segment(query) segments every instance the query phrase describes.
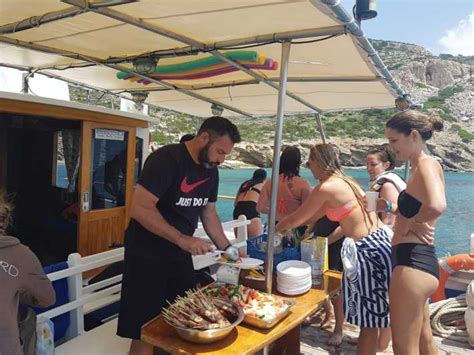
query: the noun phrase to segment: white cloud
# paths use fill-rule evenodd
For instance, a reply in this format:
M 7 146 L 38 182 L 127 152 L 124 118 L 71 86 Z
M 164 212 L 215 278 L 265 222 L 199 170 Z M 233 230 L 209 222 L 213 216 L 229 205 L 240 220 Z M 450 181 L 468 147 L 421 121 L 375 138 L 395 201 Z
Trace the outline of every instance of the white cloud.
M 455 55 L 459 54 L 466 55 L 474 55 L 474 11 L 467 18 L 460 21 L 456 26 L 452 28 L 447 30 L 444 35 L 439 41 L 442 47 L 442 53 L 447 53 Z

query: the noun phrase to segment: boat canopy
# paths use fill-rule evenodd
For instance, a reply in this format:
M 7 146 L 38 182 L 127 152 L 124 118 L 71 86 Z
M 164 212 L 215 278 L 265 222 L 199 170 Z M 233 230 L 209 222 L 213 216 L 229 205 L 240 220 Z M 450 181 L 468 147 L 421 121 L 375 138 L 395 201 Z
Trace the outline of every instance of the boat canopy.
M 77 0 L 0 0 L 0 65 L 41 74 L 128 97 L 136 97 L 143 91 L 149 92 L 145 103 L 202 117 L 210 117 L 212 104 L 222 107 L 224 117 L 261 116 L 273 116 L 277 114 L 282 42 L 291 42 L 284 114 L 311 113 L 345 110 L 394 107 L 394 98 L 404 93 L 388 72 L 370 43 L 364 36 L 355 20 L 343 10 L 338 0 L 159 0 L 97 0 L 93 1 Z M 152 67 L 144 72 L 140 62 Z

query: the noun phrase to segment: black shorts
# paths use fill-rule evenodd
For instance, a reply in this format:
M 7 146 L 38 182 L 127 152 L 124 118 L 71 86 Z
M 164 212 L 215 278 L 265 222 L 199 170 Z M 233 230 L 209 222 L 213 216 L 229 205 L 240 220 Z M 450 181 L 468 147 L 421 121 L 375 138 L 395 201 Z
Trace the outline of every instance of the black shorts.
M 438 260 L 436 256 L 435 248 L 433 245 L 429 245 L 413 243 L 401 243 L 393 246 L 391 255 L 392 263 L 392 269 L 399 265 L 406 266 L 420 270 L 430 274 L 439 279 L 440 275 Z
M 343 270 L 343 265 L 341 255 L 341 251 L 343 243 L 345 239 L 345 237 L 343 237 L 328 246 L 328 262 L 329 270 L 339 271 L 342 272 Z
M 256 202 L 250 201 L 239 201 L 234 208 L 233 215 L 234 221 L 236 218 L 237 220 L 240 215 L 244 215 L 247 219 L 247 220 L 251 220 L 254 218 L 260 217 L 260 215 L 257 210 L 256 207 Z
M 141 327 L 146 323 L 161 313 L 162 308 L 167 306 L 166 300 L 172 302 L 177 295 L 182 295 L 187 290 L 195 287 L 195 276 L 191 255 L 183 255 L 183 257 L 170 260 L 155 257 L 151 258 L 143 255 L 126 253 L 124 260 L 124 268 L 118 324 L 117 335 L 128 338 L 135 339 L 140 339 Z

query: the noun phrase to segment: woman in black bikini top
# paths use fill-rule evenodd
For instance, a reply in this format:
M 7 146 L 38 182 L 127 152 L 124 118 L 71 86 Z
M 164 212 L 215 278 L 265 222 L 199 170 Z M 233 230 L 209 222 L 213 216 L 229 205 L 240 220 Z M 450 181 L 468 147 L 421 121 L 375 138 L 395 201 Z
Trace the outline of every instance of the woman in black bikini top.
M 234 204 L 233 218 L 238 219 L 240 215 L 244 215 L 252 223 L 247 226 L 248 238 L 259 236 L 263 233 L 263 228 L 259 213 L 258 212 L 256 207 L 260 192 L 267 175 L 266 171 L 263 169 L 258 169 L 254 171 L 252 179 L 245 181 L 239 188 Z
M 399 354 L 436 354 L 437 350 L 431 332 L 429 312 L 427 301 L 438 287 L 439 267 L 433 243 L 435 222 L 446 209 L 445 186 L 442 168 L 436 160 L 426 154 L 426 140 L 430 139 L 433 133 L 442 129 L 442 121 L 428 117 L 420 112 L 408 110 L 395 115 L 386 123 L 386 134 L 391 148 L 399 160 L 409 160 L 412 168 L 412 173 L 405 190 L 400 192 L 396 205 L 379 198 L 376 210 L 398 214 L 394 228 L 395 233 L 392 242 L 392 268 L 393 272 L 390 287 L 390 312 L 394 353 Z

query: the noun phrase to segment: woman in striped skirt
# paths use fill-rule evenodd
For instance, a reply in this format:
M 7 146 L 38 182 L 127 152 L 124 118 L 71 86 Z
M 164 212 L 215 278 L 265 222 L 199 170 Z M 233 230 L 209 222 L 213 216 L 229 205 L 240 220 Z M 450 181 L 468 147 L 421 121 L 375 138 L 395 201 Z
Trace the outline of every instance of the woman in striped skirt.
M 308 166 L 314 176 L 320 182 L 300 208 L 285 218 L 277 224 L 276 229 L 282 231 L 307 223 L 313 222 L 325 215 L 331 220 L 339 222 L 342 234 L 346 236 L 341 253 L 344 265 L 343 292 L 345 319 L 351 323 L 361 327 L 357 350 L 357 354 L 376 354 L 378 330 L 389 326 L 389 316 L 388 291 L 391 273 L 390 250 L 391 231 L 382 224 L 374 212 L 367 212 L 364 207 L 364 193 L 355 180 L 343 173 L 339 164 L 335 150 L 330 144 L 319 144 L 311 148 Z

